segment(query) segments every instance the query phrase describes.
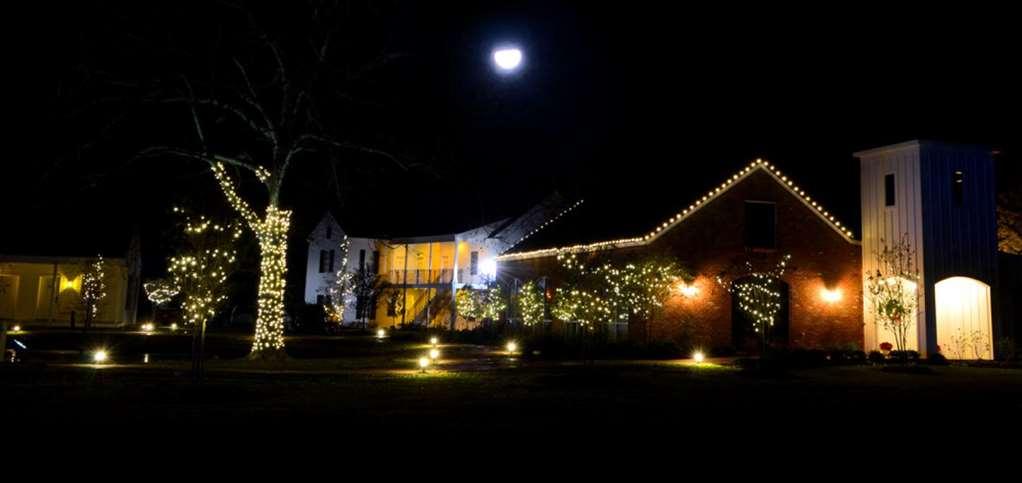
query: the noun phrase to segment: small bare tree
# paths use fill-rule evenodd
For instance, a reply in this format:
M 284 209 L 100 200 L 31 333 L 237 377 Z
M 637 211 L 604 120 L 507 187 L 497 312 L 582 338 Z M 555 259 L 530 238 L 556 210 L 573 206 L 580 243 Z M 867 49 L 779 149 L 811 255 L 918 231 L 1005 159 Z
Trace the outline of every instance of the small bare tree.
M 382 286 L 382 281 L 378 274 L 373 269 L 376 267 L 367 267 L 353 273 L 351 281 L 353 294 L 356 306 L 356 316 L 361 323 L 363 327 L 367 327 L 369 317 L 371 316 L 372 302 L 378 295 Z
M 866 273 L 866 286 L 870 303 L 869 307 L 876 321 L 885 329 L 893 334 L 897 351 L 907 351 L 908 335 L 915 323 L 918 307 L 918 292 L 917 287 L 919 279 L 918 269 L 915 264 L 916 253 L 905 234 L 898 242 L 890 246 L 881 238 L 881 249 L 874 254 L 876 270 Z
M 753 329 L 760 337 L 762 352 L 766 353 L 779 314 L 784 304 L 783 295 L 781 290 L 782 278 L 789 269 L 788 265 L 791 259 L 791 254 L 786 254 L 772 267 L 768 269 L 757 269 L 751 261 L 747 260 L 743 265 L 744 269 L 739 274 L 729 276 L 725 273 L 719 274 L 716 279 L 719 285 L 729 292 L 732 296 L 737 298 L 737 304 L 740 311 L 753 322 Z
M 344 312 L 352 303 L 354 289 L 353 284 L 354 274 L 348 270 L 350 242 L 345 235 L 338 247 L 338 255 L 340 259 L 340 267 L 333 275 L 331 282 L 324 290 L 327 299 L 324 308 L 328 320 L 338 323 L 343 323 Z
M 193 326 L 193 373 L 201 378 L 203 368 L 205 335 L 207 322 L 218 313 L 227 297 L 226 281 L 235 268 L 237 259 L 236 244 L 242 233 L 242 225 L 237 222 L 216 222 L 203 216 L 195 218 L 186 218 L 183 224 L 184 242 L 180 252 L 169 259 L 168 271 L 170 275 L 168 285 L 179 297 L 187 322 Z
M 89 330 L 98 314 L 100 304 L 106 297 L 105 270 L 105 262 L 102 255 L 98 255 L 96 259 L 90 262 L 86 263 L 83 271 L 80 298 L 81 303 L 84 313 L 84 329 Z

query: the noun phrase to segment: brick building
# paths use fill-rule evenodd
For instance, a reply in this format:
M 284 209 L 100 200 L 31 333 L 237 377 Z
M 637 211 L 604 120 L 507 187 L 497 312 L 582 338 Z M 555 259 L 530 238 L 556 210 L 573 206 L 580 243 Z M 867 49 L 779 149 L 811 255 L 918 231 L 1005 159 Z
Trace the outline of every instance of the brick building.
M 787 254 L 791 255 L 791 268 L 782 280 L 786 289 L 785 306 L 775 332 L 775 343 L 802 347 L 837 347 L 860 346 L 862 341 L 861 256 L 859 244 L 845 228 L 770 164 L 758 160 L 651 232 L 641 237 L 572 247 L 512 252 L 500 257 L 501 271 L 527 278 L 557 275 L 557 254 L 575 253 L 588 257 L 630 258 L 647 255 L 663 255 L 679 261 L 695 278 L 673 291 L 655 320 L 629 328 L 630 338 L 664 340 L 715 348 L 740 347 L 749 344 L 746 324 L 726 289 L 716 281 L 717 274 L 734 272 L 747 261 L 760 265 L 771 265 Z
M 913 247 L 918 277 L 911 285 L 919 303 L 906 346 L 926 354 L 939 351 L 951 358 L 991 358 L 996 338 L 1010 335 L 996 315 L 998 290 L 994 214 L 993 160 L 988 149 L 923 141 L 912 141 L 859 153 L 862 221 L 859 238 L 774 165 L 758 159 L 648 232 L 636 237 L 594 242 L 512 249 L 498 258 L 500 274 L 518 279 L 545 279 L 547 288 L 558 286 L 558 254 L 574 254 L 578 257 L 620 259 L 665 255 L 679 262 L 695 276 L 691 282 L 680 282 L 654 320 L 629 322 L 628 337 L 716 348 L 748 348 L 751 323 L 738 308 L 736 300 L 717 278 L 748 262 L 759 268 L 773 265 L 785 255 L 791 255 L 789 269 L 781 279 L 782 308 L 774 332 L 774 343 L 791 347 L 876 349 L 882 342 L 892 342 L 892 334 L 871 316 L 870 302 L 865 296 L 863 270 L 875 270 L 874 254 L 889 240 L 908 239 Z

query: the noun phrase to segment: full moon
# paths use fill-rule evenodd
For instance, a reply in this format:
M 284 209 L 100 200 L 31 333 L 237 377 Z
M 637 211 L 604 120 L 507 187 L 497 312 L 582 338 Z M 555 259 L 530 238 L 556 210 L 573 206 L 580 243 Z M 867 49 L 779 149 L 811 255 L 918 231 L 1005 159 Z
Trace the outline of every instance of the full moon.
M 522 60 L 522 53 L 520 49 L 512 47 L 506 47 L 504 48 L 499 48 L 493 51 L 493 60 L 499 70 L 509 72 L 518 68 Z

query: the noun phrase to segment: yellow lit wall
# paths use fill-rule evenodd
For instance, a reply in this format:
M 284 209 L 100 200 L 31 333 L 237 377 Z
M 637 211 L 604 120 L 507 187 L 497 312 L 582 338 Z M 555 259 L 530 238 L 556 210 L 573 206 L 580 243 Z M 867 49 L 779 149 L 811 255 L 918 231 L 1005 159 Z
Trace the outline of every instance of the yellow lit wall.
M 974 279 L 965 277 L 950 277 L 935 284 L 935 293 L 937 343 L 945 357 L 952 359 L 993 359 L 992 323 L 990 301 L 990 287 L 984 283 Z
M 6 288 L 5 293 L 0 298 L 0 316 L 30 323 L 48 323 L 52 319 L 54 325 L 68 325 L 71 312 L 75 312 L 76 322 L 81 324 L 84 313 L 79 301 L 83 266 L 79 263 L 60 262 L 56 264 L 56 283 L 54 283 L 54 263 L 37 262 L 0 263 L 0 276 Z M 106 297 L 100 304 L 95 324 L 100 325 L 114 325 L 125 323 L 128 270 L 122 259 L 106 259 L 105 273 Z

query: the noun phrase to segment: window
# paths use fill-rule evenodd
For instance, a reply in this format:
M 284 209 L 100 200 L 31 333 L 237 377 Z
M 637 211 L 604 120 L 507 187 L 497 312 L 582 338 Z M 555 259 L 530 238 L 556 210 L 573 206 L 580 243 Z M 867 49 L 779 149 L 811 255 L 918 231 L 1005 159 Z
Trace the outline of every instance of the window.
M 365 270 L 366 262 L 366 250 L 364 249 L 360 249 L 359 256 L 359 268 L 360 272 Z
M 772 249 L 776 247 L 775 233 L 776 227 L 776 204 L 765 202 L 745 201 L 745 219 L 744 223 L 745 235 L 745 246 L 751 248 L 761 248 Z
M 894 206 L 896 201 L 895 196 L 895 182 L 894 173 L 885 175 L 884 181 L 885 197 L 885 206 Z
M 955 170 L 953 175 L 952 192 L 953 198 L 957 206 L 961 206 L 963 202 L 964 190 L 964 172 L 961 170 Z
M 331 239 L 332 235 L 332 226 L 327 225 L 329 226 L 326 227 L 326 231 L 325 235 L 326 239 Z
M 372 253 L 372 265 L 370 269 L 373 273 L 377 273 L 378 268 L 380 265 L 380 252 L 375 249 Z
M 470 254 L 470 275 L 477 275 L 479 268 L 479 255 L 478 251 L 472 251 Z
M 330 249 L 329 253 L 328 266 L 328 271 L 333 273 L 334 269 L 335 251 Z
M 319 273 L 324 273 L 328 271 L 328 261 L 330 252 L 326 250 L 320 250 L 319 267 Z

